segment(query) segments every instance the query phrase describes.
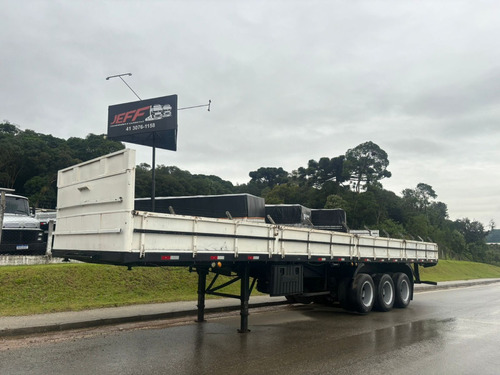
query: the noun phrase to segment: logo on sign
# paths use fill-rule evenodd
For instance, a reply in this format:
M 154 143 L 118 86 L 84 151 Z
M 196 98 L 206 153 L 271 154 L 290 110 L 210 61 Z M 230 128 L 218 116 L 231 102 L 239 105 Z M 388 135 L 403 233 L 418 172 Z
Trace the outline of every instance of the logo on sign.
M 147 121 L 160 120 L 172 116 L 172 106 L 168 104 L 164 105 L 158 104 L 153 104 L 155 105 L 148 106 L 114 115 L 114 118 L 110 125 L 114 125 L 115 126 L 125 124 L 130 122 L 143 121 Z

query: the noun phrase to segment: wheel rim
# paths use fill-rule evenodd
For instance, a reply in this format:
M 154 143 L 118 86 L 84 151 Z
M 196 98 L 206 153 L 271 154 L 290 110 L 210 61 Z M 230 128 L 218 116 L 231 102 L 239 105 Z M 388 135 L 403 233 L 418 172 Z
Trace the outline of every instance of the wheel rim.
M 407 302 L 409 300 L 410 294 L 410 288 L 407 281 L 406 280 L 402 280 L 400 284 L 400 293 L 401 299 L 403 302 Z
M 374 291 L 372 286 L 370 282 L 366 281 L 362 284 L 361 291 L 361 301 L 364 306 L 368 307 L 372 305 L 374 296 Z
M 383 285 L 382 288 L 381 293 L 382 291 L 382 298 L 384 302 L 386 305 L 390 305 L 392 303 L 394 296 L 393 289 L 390 283 L 386 281 Z

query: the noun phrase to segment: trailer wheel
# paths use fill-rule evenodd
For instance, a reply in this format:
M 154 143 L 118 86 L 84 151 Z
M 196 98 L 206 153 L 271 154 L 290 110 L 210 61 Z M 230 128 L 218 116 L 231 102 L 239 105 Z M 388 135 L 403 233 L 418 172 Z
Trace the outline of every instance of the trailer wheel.
M 406 308 L 410 304 L 411 294 L 411 284 L 408 277 L 405 273 L 397 273 L 393 275 L 393 281 L 394 285 L 395 293 L 394 307 L 401 308 Z
M 371 311 L 373 307 L 375 298 L 375 288 L 373 280 L 370 275 L 366 274 L 360 273 L 355 278 L 352 284 L 350 299 L 353 305 L 354 310 L 360 313 L 365 314 Z
M 395 300 L 395 294 L 394 283 L 391 277 L 387 274 L 383 274 L 375 277 L 375 285 L 376 295 L 374 305 L 374 307 L 376 310 L 385 312 L 390 311 L 393 307 Z

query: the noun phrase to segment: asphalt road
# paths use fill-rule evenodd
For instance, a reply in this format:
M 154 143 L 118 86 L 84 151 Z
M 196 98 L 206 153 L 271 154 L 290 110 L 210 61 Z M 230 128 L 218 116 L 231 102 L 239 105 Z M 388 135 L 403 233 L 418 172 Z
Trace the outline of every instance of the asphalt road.
M 419 293 L 408 309 L 379 313 L 373 312 L 365 316 L 348 313 L 339 308 L 310 305 L 287 307 L 271 310 L 252 311 L 249 334 L 238 334 L 235 329 L 239 322 L 239 315 L 214 317 L 202 324 L 169 320 L 66 332 L 24 339 L 3 339 L 0 345 L 0 374 L 177 374 L 412 374 L 500 374 L 500 284 Z

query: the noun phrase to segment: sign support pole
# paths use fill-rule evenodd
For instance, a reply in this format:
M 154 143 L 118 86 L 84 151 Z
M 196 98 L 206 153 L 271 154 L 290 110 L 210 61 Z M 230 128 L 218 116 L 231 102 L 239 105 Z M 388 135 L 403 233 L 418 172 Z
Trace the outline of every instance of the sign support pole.
M 5 191 L 2 190 L 0 193 L 0 244 L 1 242 L 2 236 L 2 232 L 4 216 L 5 209 L 6 203 Z
M 156 138 L 155 136 L 155 132 L 153 132 L 153 137 L 152 158 L 152 183 L 151 204 L 151 211 L 154 212 L 155 210 L 155 180 L 156 182 L 155 173 L 155 169 L 156 163 L 155 158 L 156 150 L 156 146 L 155 142 Z

